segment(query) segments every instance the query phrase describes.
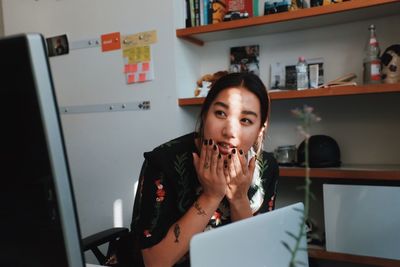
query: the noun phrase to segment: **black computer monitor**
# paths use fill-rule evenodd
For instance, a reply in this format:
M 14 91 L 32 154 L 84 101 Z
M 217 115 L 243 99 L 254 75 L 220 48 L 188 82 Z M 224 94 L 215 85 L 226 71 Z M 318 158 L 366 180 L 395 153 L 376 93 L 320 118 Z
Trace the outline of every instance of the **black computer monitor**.
M 80 243 L 81 238 L 70 176 L 53 84 L 49 67 L 44 39 L 40 34 L 25 34 L 0 39 L 0 63 L 1 67 L 0 92 L 0 177 L 0 266 L 35 267 L 84 267 L 84 262 Z

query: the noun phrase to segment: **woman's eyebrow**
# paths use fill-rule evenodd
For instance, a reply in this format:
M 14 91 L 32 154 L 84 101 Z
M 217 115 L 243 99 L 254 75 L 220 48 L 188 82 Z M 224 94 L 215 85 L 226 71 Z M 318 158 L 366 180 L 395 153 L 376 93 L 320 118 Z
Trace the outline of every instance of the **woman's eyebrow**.
M 214 106 L 220 106 L 227 109 L 229 108 L 229 104 L 228 106 L 227 104 L 220 101 L 218 101 L 214 103 Z
M 258 117 L 258 114 L 255 112 L 247 110 L 245 110 L 241 112 L 242 114 L 247 115 L 252 115 L 256 117 Z
M 252 115 L 256 117 L 258 117 L 258 114 L 256 112 L 248 110 L 243 110 L 241 113 L 245 115 Z M 229 105 L 226 104 L 226 103 L 219 101 L 218 101 L 213 104 L 215 106 L 220 106 L 226 109 L 229 109 Z

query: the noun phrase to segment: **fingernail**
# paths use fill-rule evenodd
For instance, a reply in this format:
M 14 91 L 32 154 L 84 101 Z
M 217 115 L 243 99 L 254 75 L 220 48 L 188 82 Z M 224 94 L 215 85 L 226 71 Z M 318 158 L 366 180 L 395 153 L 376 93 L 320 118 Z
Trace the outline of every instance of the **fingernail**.
M 243 150 L 241 148 L 239 151 L 240 155 L 243 155 Z
M 232 154 L 235 154 L 236 153 L 236 149 L 232 149 Z
M 213 150 L 216 151 L 217 149 L 217 147 L 214 143 Z
M 212 145 L 213 144 L 213 140 L 211 139 L 209 139 L 208 144 L 208 145 Z
M 207 139 L 204 139 L 203 144 L 206 145 L 207 145 L 208 141 Z

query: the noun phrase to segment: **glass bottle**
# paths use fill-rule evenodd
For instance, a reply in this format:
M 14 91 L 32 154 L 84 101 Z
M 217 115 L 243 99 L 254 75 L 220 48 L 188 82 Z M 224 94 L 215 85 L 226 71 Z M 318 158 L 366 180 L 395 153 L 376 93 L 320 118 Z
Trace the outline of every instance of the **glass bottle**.
M 379 44 L 376 37 L 375 27 L 372 23 L 369 27 L 370 36 L 364 52 L 363 67 L 363 84 L 374 84 L 381 83 L 381 70 L 380 51 Z
M 308 71 L 307 67 L 308 67 L 304 57 L 302 55 L 300 58 L 299 56 L 298 62 L 296 65 L 297 83 L 297 88 L 298 90 L 307 89 L 309 88 L 308 79 Z

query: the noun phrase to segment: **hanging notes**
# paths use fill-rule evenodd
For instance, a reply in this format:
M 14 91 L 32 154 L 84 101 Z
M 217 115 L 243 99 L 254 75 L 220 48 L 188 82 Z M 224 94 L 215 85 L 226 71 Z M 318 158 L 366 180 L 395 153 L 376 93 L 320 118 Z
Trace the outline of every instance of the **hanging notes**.
M 103 52 L 111 51 L 120 49 L 121 47 L 121 41 L 120 34 L 119 32 L 115 32 L 113 33 L 112 33 L 101 35 L 101 47 Z
M 154 75 L 152 63 L 151 50 L 151 46 L 139 46 L 137 47 L 133 47 L 123 50 L 123 54 L 125 66 L 124 67 L 124 71 L 126 75 L 128 84 L 148 81 L 154 79 Z
M 122 45 L 124 62 L 124 71 L 128 84 L 143 82 L 155 79 L 154 78 L 154 72 L 153 61 L 151 51 L 151 45 L 157 41 L 156 31 L 150 31 L 129 35 L 123 36 L 121 41 Z

